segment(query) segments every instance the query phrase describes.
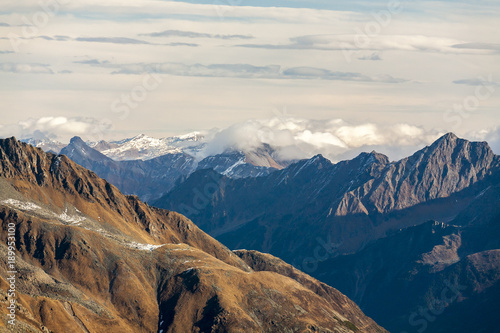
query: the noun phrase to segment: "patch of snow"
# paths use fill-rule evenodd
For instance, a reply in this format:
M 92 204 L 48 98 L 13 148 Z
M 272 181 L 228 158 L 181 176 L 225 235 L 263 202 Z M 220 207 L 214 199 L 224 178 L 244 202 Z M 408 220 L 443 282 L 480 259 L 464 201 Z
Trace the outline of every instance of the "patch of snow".
M 475 198 L 476 199 L 484 195 L 491 187 L 490 185 L 489 187 L 488 187 L 477 195 Z
M 54 168 L 56 168 L 56 170 L 59 166 L 61 161 L 61 157 L 59 156 L 58 155 L 55 159 L 55 160 L 53 164 L 50 169 L 51 172 L 54 172 Z
M 33 203 L 29 202 L 23 202 L 18 200 L 12 199 L 8 199 L 1 202 L 3 203 L 12 206 L 18 209 L 25 210 L 34 211 L 43 209 L 41 207 Z
M 148 251 L 152 251 L 165 245 L 165 244 L 160 245 L 146 244 L 139 243 L 135 242 L 132 242 L 127 244 L 129 247 L 134 248 L 139 250 Z
M 240 165 L 245 164 L 245 158 L 242 158 L 239 160 L 234 164 L 225 170 L 225 171 L 221 173 L 226 176 L 230 176 L 233 169 Z
M 85 217 L 77 216 L 71 216 L 67 214 L 67 208 L 62 214 L 58 215 L 57 214 L 57 218 L 64 221 L 65 222 L 73 224 L 76 224 L 85 220 Z

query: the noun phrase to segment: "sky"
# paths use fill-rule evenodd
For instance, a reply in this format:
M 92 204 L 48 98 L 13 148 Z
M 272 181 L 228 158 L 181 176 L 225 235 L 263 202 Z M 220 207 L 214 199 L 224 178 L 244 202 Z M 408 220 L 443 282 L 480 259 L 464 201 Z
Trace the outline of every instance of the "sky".
M 500 1 L 438 1 L 214 0 L 171 1 L 151 0 L 3 0 L 0 12 L 0 136 L 30 137 L 35 131 L 64 142 L 76 134 L 90 141 L 119 139 L 143 133 L 157 138 L 216 128 L 227 133 L 246 129 L 247 137 L 228 135 L 241 141 L 257 138 L 278 143 L 276 131 L 289 131 L 295 139 L 315 147 L 314 152 L 333 145 L 356 151 L 362 147 L 384 147 L 396 153 L 429 143 L 443 133 L 452 132 L 469 139 L 488 140 L 496 152 L 500 154 L 500 33 Z

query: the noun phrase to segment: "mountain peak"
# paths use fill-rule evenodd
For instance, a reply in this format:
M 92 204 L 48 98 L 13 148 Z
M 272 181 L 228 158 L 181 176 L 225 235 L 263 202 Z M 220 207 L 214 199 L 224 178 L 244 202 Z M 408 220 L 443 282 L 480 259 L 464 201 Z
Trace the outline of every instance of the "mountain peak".
M 465 154 L 467 158 L 475 158 L 469 155 L 476 155 L 475 157 L 479 159 L 491 159 L 494 154 L 487 142 L 481 142 L 471 141 L 457 137 L 454 133 L 449 132 L 439 138 L 429 146 L 419 152 L 426 151 L 433 154 L 437 153 L 440 155 L 447 155 L 452 156 Z
M 431 146 L 438 146 L 443 144 L 447 144 L 446 145 L 455 143 L 459 140 L 462 140 L 454 134 L 455 133 L 449 132 L 443 135 L 434 142 Z
M 86 145 L 86 143 L 81 139 L 82 138 L 78 136 L 74 136 L 72 139 L 71 137 L 70 144 L 77 145 Z
M 379 163 L 384 165 L 389 163 L 389 159 L 386 155 L 379 153 L 374 150 L 370 152 L 363 152 L 358 155 L 354 160 L 362 160 L 364 165 L 365 164 L 370 164 L 378 162 Z
M 448 132 L 440 137 L 437 141 L 445 140 L 448 141 L 457 141 L 455 140 L 460 139 L 452 132 Z
M 77 156 L 84 156 L 94 161 L 100 161 L 109 160 L 107 157 L 98 151 L 92 148 L 77 135 L 70 140 L 70 144 L 61 150 L 60 154 L 66 155 L 68 157 L 73 160 L 79 160 Z M 82 163 L 84 167 L 90 168 L 90 164 Z
M 2 145 L 6 145 L 19 144 L 19 142 L 14 136 L 3 139 L 0 139 L 0 144 Z
M 144 134 L 140 134 L 136 136 L 131 139 L 132 140 L 139 140 L 144 138 L 148 138 L 148 136 Z
M 315 162 L 330 162 L 330 160 L 329 160 L 322 155 L 323 154 L 318 154 L 314 156 L 310 159 L 310 161 Z

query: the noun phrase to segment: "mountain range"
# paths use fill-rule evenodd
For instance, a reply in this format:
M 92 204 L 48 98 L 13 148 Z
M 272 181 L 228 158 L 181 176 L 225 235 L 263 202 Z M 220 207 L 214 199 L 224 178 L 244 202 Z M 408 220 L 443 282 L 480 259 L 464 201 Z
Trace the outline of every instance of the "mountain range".
M 194 223 L 177 213 L 152 207 L 133 196 L 126 196 L 110 183 L 62 155 L 52 154 L 10 138 L 0 140 L 0 218 L 2 223 L 1 246 L 3 257 L 14 256 L 15 282 L 11 279 L 13 268 L 3 260 L 0 265 L 1 330 L 20 332 L 387 332 L 364 314 L 357 305 L 335 289 L 303 273 L 275 257 L 254 251 L 231 251 L 199 229 Z M 6 329 L 9 320 L 12 288 L 14 288 L 16 326 Z M 9 234 L 16 240 L 7 247 Z
M 167 151 L 148 146 L 152 139 L 142 136 L 113 143 L 86 143 L 76 137 L 61 151 L 76 162 L 94 171 L 127 193 L 138 195 L 154 206 L 178 212 L 188 217 L 201 229 L 231 249 L 242 258 L 258 258 L 265 252 L 283 259 L 288 273 L 292 270 L 285 262 L 338 289 L 359 304 L 362 310 L 391 332 L 497 332 L 495 309 L 500 306 L 499 281 L 500 175 L 500 157 L 494 153 L 486 142 L 469 142 L 449 133 L 408 157 L 394 162 L 378 152 L 362 153 L 354 159 L 333 163 L 320 155 L 301 161 L 280 161 L 271 146 L 265 146 L 248 151 L 228 150 L 220 154 L 203 156 L 204 144 L 191 139 L 185 147 Z M 141 143 L 141 153 L 121 154 L 135 146 L 134 139 Z M 153 156 L 155 151 L 160 151 L 160 156 L 142 159 L 137 156 Z
M 336 286 L 359 304 L 363 310 L 390 331 L 405 332 L 419 331 L 425 327 L 426 332 L 449 332 L 452 326 L 454 332 L 495 332 L 496 314 L 488 309 L 499 307 L 498 281 L 500 277 L 499 248 L 500 205 L 498 193 L 500 182 L 500 159 L 485 142 L 469 142 L 449 133 L 409 157 L 393 162 L 377 152 L 363 153 L 351 160 L 333 163 L 319 155 L 290 165 L 286 168 L 261 177 L 233 179 L 209 170 L 198 170 L 153 204 L 159 207 L 176 210 L 191 218 L 202 229 L 232 249 L 250 249 L 266 252 L 278 256 L 322 281 Z M 442 301 L 439 295 L 448 289 L 448 283 L 461 292 L 455 298 Z M 426 309 L 432 309 L 441 316 L 420 314 Z
M 112 143 L 101 142 L 97 143 L 87 143 L 78 137 L 73 137 L 68 145 L 61 149 L 60 153 L 65 155 L 75 162 L 95 172 L 101 177 L 107 179 L 125 193 L 139 196 L 142 200 L 150 202 L 159 198 L 170 191 L 175 185 L 196 170 L 210 168 L 230 177 L 235 178 L 266 175 L 285 166 L 287 162 L 278 162 L 274 160 L 272 149 L 268 146 L 249 151 L 232 150 L 219 154 L 199 158 L 199 151 L 203 148 L 203 144 L 196 141 L 197 136 L 187 136 L 178 138 L 154 139 L 141 135 L 134 138 Z

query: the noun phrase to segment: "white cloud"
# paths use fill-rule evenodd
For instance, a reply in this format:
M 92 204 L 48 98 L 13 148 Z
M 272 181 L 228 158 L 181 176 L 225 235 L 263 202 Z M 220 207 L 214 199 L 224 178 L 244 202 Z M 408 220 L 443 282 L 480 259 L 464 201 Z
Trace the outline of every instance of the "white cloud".
M 284 159 L 298 159 L 309 158 L 317 154 L 322 154 L 333 161 L 353 157 L 363 151 L 377 150 L 382 153 L 388 154 L 390 158 L 397 159 L 405 156 L 426 145 L 431 143 L 444 133 L 437 130 L 426 130 L 420 127 L 405 124 L 387 125 L 381 125 L 369 123 L 361 124 L 348 123 L 340 119 L 324 120 L 324 121 L 288 118 L 284 119 L 274 118 L 267 120 L 251 120 L 233 125 L 216 133 L 213 138 L 209 138 L 208 144 L 201 157 L 221 153 L 229 149 L 249 150 L 259 147 L 263 144 L 267 144 L 276 149 L 279 156 Z
M 481 141 L 485 141 L 489 144 L 492 149 L 496 154 L 500 154 L 500 126 L 495 128 L 482 130 L 477 132 L 471 132 L 466 136 L 474 140 Z
M 29 73 L 34 74 L 52 74 L 54 73 L 50 66 L 45 64 L 29 63 L 2 63 L 0 66 L 0 70 L 6 72 L 25 74 Z
M 24 139 L 33 137 L 36 133 L 36 136 L 48 137 L 58 141 L 67 142 L 72 136 L 87 136 L 100 126 L 100 122 L 94 118 L 76 117 L 62 117 L 46 116 L 48 117 L 35 118 L 31 118 L 21 121 L 16 124 L 5 125 L 0 128 L 0 136 L 4 137 L 11 136 L 15 136 L 19 139 Z

